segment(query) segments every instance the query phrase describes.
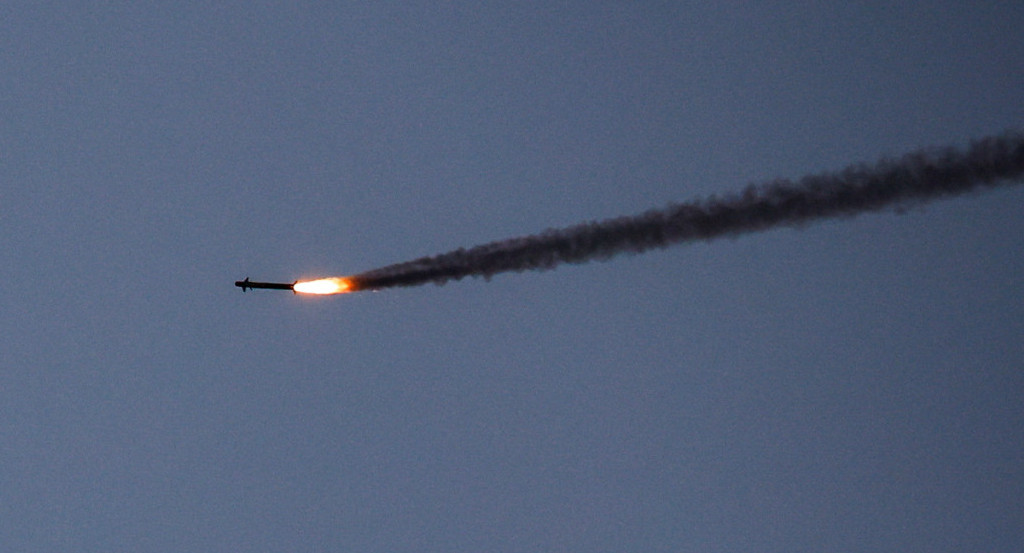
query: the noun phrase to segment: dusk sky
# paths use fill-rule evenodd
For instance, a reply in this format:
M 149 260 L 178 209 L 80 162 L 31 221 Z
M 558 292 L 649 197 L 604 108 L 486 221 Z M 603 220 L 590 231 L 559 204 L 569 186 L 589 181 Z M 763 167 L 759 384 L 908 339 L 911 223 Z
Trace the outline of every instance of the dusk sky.
M 235 280 L 284 281 L 354 274 L 428 255 L 741 190 L 749 184 L 803 176 L 1024 127 L 1024 2 L 317 2 L 7 2 L 0 13 L 0 550 L 21 552 L 635 552 L 951 551 L 1020 552 L 1024 545 L 1024 186 L 586 263 L 433 285 L 321 297 L 271 290 L 238 291 Z

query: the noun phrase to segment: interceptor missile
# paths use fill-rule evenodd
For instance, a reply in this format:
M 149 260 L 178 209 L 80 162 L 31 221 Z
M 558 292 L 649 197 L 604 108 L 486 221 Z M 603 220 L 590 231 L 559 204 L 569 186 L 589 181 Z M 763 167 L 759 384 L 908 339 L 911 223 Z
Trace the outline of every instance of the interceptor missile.
M 291 283 L 279 283 L 257 282 L 251 281 L 248 277 L 243 281 L 236 281 L 234 286 L 242 288 L 243 293 L 248 289 L 255 289 L 259 288 L 266 289 L 289 290 L 294 291 L 295 282 Z

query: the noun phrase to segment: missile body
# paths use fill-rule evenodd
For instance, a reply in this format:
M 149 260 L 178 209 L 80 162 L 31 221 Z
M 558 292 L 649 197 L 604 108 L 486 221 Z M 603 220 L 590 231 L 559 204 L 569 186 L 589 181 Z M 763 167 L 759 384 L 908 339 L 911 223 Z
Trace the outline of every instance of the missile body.
M 248 289 L 255 289 L 260 288 L 265 289 L 288 290 L 294 291 L 294 287 L 295 283 L 274 283 L 250 281 L 247 277 L 244 281 L 236 281 L 234 286 L 242 288 L 243 293 Z

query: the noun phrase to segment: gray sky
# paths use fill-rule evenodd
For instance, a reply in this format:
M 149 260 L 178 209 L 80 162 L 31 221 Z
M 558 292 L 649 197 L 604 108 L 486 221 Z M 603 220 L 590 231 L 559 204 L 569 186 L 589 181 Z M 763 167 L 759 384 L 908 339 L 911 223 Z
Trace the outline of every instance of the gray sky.
M 259 290 L 243 295 L 231 283 L 245 277 L 273 281 L 350 274 L 447 250 L 737 190 L 749 183 L 819 172 L 931 145 L 955 144 L 1024 124 L 1024 7 L 1011 2 L 809 3 L 500 3 L 374 2 L 368 7 L 306 1 L 197 4 L 13 2 L 0 9 L 0 277 L 0 541 L 8 551 L 155 552 L 204 551 L 1019 551 L 1024 544 L 1024 301 L 1024 186 L 937 203 L 901 215 L 885 212 L 540 272 L 327 298 Z

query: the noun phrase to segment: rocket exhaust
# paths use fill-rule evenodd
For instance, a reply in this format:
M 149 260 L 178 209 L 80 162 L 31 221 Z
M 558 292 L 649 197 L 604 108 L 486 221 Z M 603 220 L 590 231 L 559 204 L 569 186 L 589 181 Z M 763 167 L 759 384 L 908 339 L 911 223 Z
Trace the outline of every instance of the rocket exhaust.
M 1024 171 L 1024 133 L 1011 132 L 974 141 L 965 150 L 950 147 L 917 151 L 893 160 L 883 160 L 871 165 L 855 164 L 837 172 L 806 176 L 795 181 L 781 180 L 749 186 L 740 193 L 677 204 L 637 215 L 586 223 L 412 260 L 348 277 L 353 290 L 414 286 L 432 282 L 438 284 L 470 276 L 487 278 L 502 272 L 552 269 L 563 263 L 582 263 L 700 240 L 710 240 L 841 216 L 853 216 L 890 207 L 900 207 L 963 194 L 982 189 L 1019 184 Z

